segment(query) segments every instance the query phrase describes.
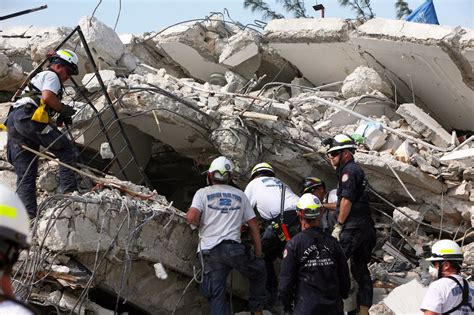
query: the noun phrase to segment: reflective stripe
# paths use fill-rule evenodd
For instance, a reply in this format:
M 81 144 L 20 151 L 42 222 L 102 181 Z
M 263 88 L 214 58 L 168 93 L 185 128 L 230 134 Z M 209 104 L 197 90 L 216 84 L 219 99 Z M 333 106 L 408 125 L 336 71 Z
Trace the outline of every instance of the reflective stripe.
M 454 250 L 452 249 L 442 249 L 439 251 L 443 254 L 447 254 L 454 253 Z
M 72 54 L 71 54 L 65 50 L 61 50 L 57 52 L 65 55 L 68 57 L 72 58 Z
M 0 205 L 0 216 L 11 218 L 16 218 L 17 216 L 17 209 L 14 207 L 9 206 L 5 205 Z

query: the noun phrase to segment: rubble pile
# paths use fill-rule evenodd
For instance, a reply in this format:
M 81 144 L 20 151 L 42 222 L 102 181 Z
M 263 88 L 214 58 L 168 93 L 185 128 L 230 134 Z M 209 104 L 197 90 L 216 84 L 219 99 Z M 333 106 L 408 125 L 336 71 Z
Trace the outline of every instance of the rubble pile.
M 82 279 L 89 289 L 93 283 L 103 290 L 113 292 L 143 310 L 154 314 L 173 310 L 189 280 L 196 276 L 192 266 L 199 266 L 194 256 L 198 237 L 184 223 L 182 212 L 169 205 L 167 199 L 172 200 L 184 211 L 190 203 L 192 194 L 203 182 L 200 173 L 214 156 L 221 154 L 230 157 L 236 165 L 236 183 L 244 188 L 252 166 L 263 160 L 273 165 L 278 175 L 297 190 L 297 185 L 304 176 L 319 176 L 332 188 L 335 184 L 335 176 L 325 157 L 321 141 L 338 133 L 350 134 L 360 143 L 356 158 L 367 174 L 379 239 L 371 271 L 378 291 L 382 297 L 395 287 L 417 279 L 426 284 L 429 275 L 419 265 L 431 244 L 438 238 L 451 238 L 463 243 L 466 271 L 473 267 L 474 211 L 474 119 L 473 30 L 378 19 L 371 20 L 361 25 L 342 19 L 291 19 L 270 21 L 263 32 L 224 20 L 218 14 L 198 22 L 182 23 L 153 34 L 129 36 L 124 43 L 113 30 L 96 19 L 85 17 L 79 23 L 97 64 L 100 75 L 123 123 L 139 162 L 150 177 L 158 194 L 145 201 L 121 194 L 113 189 L 55 198 L 57 179 L 52 162 L 44 162 L 39 182 L 43 210 L 37 224 L 37 237 L 42 264 L 35 264 L 38 273 L 69 269 L 69 256 L 89 274 Z M 61 42 L 71 29 L 63 28 L 36 29 L 32 27 L 6 30 L 0 33 L 0 99 L 7 99 L 44 54 Z M 81 61 L 78 82 L 82 82 L 81 92 L 68 86 L 65 100 L 79 109 L 72 131 L 77 143 L 107 156 L 107 140 L 96 135 L 99 128 L 95 113 L 84 99 L 84 93 L 99 110 L 107 107 L 107 99 L 100 94 L 101 86 L 83 46 L 76 49 Z M 34 286 L 35 298 L 70 310 L 81 303 L 95 304 L 71 289 L 60 289 L 57 285 L 46 288 Z M 179 308 L 182 313 L 206 312 L 195 288 L 191 286 Z M 14 174 L 3 153 L 0 162 L 0 174 L 8 184 L 14 185 Z M 153 264 L 162 264 L 169 277 L 165 280 L 158 280 Z M 390 313 L 386 305 L 376 305 L 371 312 L 383 312 Z M 137 168 L 126 166 L 131 179 L 136 178 Z M 0 150 L 5 145 L 5 132 L 0 132 Z M 177 174 L 186 179 L 174 183 L 170 177 Z M 0 105 L 0 115 L 5 115 L 9 104 Z M 135 186 L 133 190 L 151 194 L 147 188 Z M 234 292 L 243 292 L 241 283 L 231 288 Z M 84 180 L 83 192 L 94 186 Z M 75 48 L 74 37 L 65 48 Z M 109 171 L 118 176 L 116 164 Z M 159 180 L 170 179 L 168 185 Z

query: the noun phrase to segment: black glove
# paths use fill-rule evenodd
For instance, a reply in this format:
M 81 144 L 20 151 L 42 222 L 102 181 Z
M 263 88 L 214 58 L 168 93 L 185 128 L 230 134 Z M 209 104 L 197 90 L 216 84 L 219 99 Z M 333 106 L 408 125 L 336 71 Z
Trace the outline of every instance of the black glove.
M 76 111 L 72 106 L 64 104 L 62 104 L 62 107 L 60 113 L 64 118 L 73 116 L 76 112 Z
M 64 124 L 67 126 L 73 125 L 72 124 L 72 117 L 66 117 L 61 114 L 60 114 L 57 119 L 56 121 L 56 125 L 60 127 Z

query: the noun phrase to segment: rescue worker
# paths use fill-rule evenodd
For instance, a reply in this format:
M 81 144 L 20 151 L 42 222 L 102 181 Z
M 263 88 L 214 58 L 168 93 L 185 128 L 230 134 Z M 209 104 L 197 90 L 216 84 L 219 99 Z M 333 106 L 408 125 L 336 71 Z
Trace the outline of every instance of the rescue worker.
M 354 156 L 357 146 L 354 140 L 350 136 L 343 134 L 339 134 L 333 138 L 324 140 L 323 145 L 330 145 L 327 154 L 331 164 L 336 170 L 338 180 L 337 199 L 337 220 L 332 232 L 332 235 L 339 240 L 341 246 L 347 258 L 351 260 L 351 272 L 358 285 L 357 303 L 360 315 L 367 315 L 369 309 L 372 304 L 373 290 L 370 274 L 367 265 L 370 260 L 372 251 L 376 243 L 376 234 L 373 221 L 371 217 L 369 201 L 366 190 L 367 180 L 364 172 L 359 165 L 355 163 Z
M 316 196 L 322 203 L 323 207 L 321 211 L 322 213 L 322 227 L 323 229 L 332 231 L 332 229 L 337 220 L 336 206 L 336 202 L 329 202 L 330 193 L 327 192 L 326 185 L 324 181 L 319 178 L 315 177 L 307 177 L 303 180 L 302 185 L 301 194 L 310 193 Z M 336 190 L 330 191 L 335 193 Z
M 297 202 L 298 215 L 303 227 L 303 231 L 292 238 L 287 244 L 283 254 L 280 276 L 279 295 L 286 312 L 291 312 L 294 304 L 294 314 L 330 315 L 334 314 L 343 315 L 343 298 L 347 297 L 350 286 L 349 272 L 346 258 L 341 247 L 335 238 L 321 229 L 321 212 L 322 206 L 318 198 L 307 192 Z
M 30 247 L 31 241 L 29 227 L 29 221 L 27 212 L 19 197 L 8 188 L 0 184 L 0 314 L 6 314 L 29 315 L 35 313 L 30 307 L 15 299 L 11 282 L 11 274 L 12 268 L 18 259 L 19 253 L 22 249 L 26 249 Z
M 294 235 L 299 232 L 300 228 L 296 212 L 296 204 L 299 198 L 291 189 L 291 188 L 279 179 L 275 177 L 275 172 L 270 164 L 263 162 L 254 166 L 251 172 L 251 180 L 245 189 L 245 193 L 249 200 L 251 205 L 258 213 L 261 219 L 260 226 L 262 232 L 262 245 L 267 275 L 266 287 L 268 291 L 266 309 L 273 310 L 277 301 L 278 285 L 277 275 L 275 270 L 274 261 L 281 256 L 285 245 L 285 237 L 282 230 L 281 214 L 283 213 L 283 222 L 286 226 L 290 235 Z
M 200 241 L 198 251 L 202 258 L 204 267 L 203 280 L 201 284 L 201 292 L 208 300 L 210 304 L 211 314 L 220 315 L 230 314 L 230 309 L 225 297 L 226 279 L 232 269 L 236 269 L 250 281 L 249 304 L 250 311 L 260 314 L 265 300 L 265 266 L 262 256 L 261 243 L 258 225 L 254 212 L 247 198 L 242 190 L 228 185 L 232 179 L 233 165 L 228 158 L 221 156 L 212 161 L 207 174 L 210 186 L 198 190 L 194 196 L 191 206 L 186 215 L 187 222 L 192 225 L 199 226 Z M 252 239 L 254 248 L 254 254 L 241 242 L 241 227 L 245 222 L 248 226 L 250 235 Z
M 458 244 L 450 240 L 441 240 L 433 244 L 431 257 L 426 260 L 434 264 L 428 269 L 435 281 L 430 284 L 421 305 L 421 310 L 426 315 L 449 314 L 457 315 L 470 314 L 474 314 L 474 286 L 470 285 L 467 280 L 463 279 L 460 275 L 461 266 L 463 259 L 463 255 L 461 249 Z
M 22 148 L 22 144 L 35 150 L 39 150 L 40 146 L 45 147 L 63 162 L 74 166 L 76 159 L 72 143 L 63 134 L 51 120 L 54 113 L 60 113 L 58 120 L 69 122 L 76 111 L 73 107 L 61 103 L 63 84 L 73 75 L 78 75 L 78 56 L 70 50 L 59 50 L 50 56 L 48 69 L 39 73 L 31 79 L 27 89 L 20 99 L 14 103 L 7 120 L 8 137 L 7 150 L 8 160 L 14 166 L 17 177 L 17 192 L 24 204 L 30 217 L 35 217 L 37 213 L 36 188 L 36 178 L 38 166 L 38 160 L 34 154 Z M 60 187 L 63 193 L 71 192 L 77 190 L 77 184 L 74 172 L 60 165 Z
M 324 181 L 316 177 L 306 177 L 302 183 L 302 194 L 309 193 L 313 194 L 322 202 L 321 219 L 321 225 L 324 231 L 329 231 L 330 234 L 337 221 L 337 189 L 334 189 L 327 193 L 326 185 Z M 349 315 L 355 315 L 357 312 L 357 286 L 349 268 L 350 278 L 350 284 L 351 282 L 348 298 L 344 299 L 344 311 Z M 348 262 L 350 268 L 350 259 Z

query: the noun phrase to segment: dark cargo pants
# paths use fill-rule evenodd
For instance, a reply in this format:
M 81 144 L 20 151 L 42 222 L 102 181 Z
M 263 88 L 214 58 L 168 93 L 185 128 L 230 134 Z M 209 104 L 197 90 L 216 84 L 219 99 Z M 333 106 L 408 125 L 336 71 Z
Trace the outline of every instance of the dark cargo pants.
M 245 245 L 236 242 L 228 241 L 224 241 L 210 250 L 203 250 L 204 272 L 203 282 L 201 284 L 201 293 L 208 299 L 212 315 L 226 315 L 230 314 L 230 309 L 225 296 L 226 280 L 232 269 L 235 269 L 250 281 L 249 306 L 250 311 L 262 310 L 265 299 L 265 265 L 263 259 L 257 258 L 249 251 L 247 251 Z
M 344 228 L 340 235 L 340 244 L 347 258 L 352 258 L 351 263 L 351 272 L 359 287 L 357 297 L 357 304 L 359 305 L 372 306 L 373 291 L 373 287 L 369 270 L 367 265 L 370 262 L 372 250 L 374 249 L 376 242 L 376 236 L 374 227 L 370 223 L 359 227 Z
M 36 122 L 31 120 L 34 109 L 29 106 L 25 105 L 13 110 L 10 114 L 7 121 L 8 135 L 7 150 L 8 160 L 14 166 L 17 177 L 17 193 L 24 204 L 30 217 L 35 217 L 37 213 L 36 188 L 36 179 L 38 167 L 38 160 L 35 154 L 23 149 L 21 145 L 25 145 L 35 150 L 39 150 L 40 146 L 45 147 L 64 163 L 75 166 L 76 158 L 72 143 L 55 126 Z M 60 165 L 60 188 L 63 193 L 70 192 L 77 190 L 77 184 L 74 172 Z

